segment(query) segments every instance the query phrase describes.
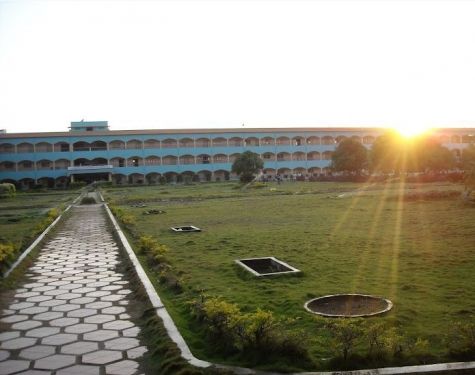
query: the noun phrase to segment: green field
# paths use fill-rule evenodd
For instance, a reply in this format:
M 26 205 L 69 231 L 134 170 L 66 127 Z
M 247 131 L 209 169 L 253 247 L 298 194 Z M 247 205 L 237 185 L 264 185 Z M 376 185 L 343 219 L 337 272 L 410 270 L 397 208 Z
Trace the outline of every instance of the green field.
M 473 321 L 475 309 L 475 208 L 466 205 L 457 197 L 442 198 L 426 192 L 462 191 L 462 185 L 442 184 L 406 184 L 399 182 L 385 184 L 323 183 L 293 182 L 280 185 L 272 184 L 244 191 L 236 188 L 236 184 L 224 183 L 178 186 L 110 188 L 103 191 L 107 201 L 136 217 L 136 230 L 155 237 L 171 249 L 166 257 L 184 285 L 184 293 L 175 294 L 157 284 L 165 303 L 195 355 L 200 358 L 239 363 L 238 359 L 221 356 L 208 345 L 202 332 L 191 318 L 186 303 L 201 291 L 239 305 L 243 311 L 253 311 L 258 308 L 272 311 L 277 317 L 297 319 L 293 326 L 309 333 L 310 353 L 317 366 L 326 367 L 321 360 L 333 356 L 328 344 L 328 333 L 317 324 L 315 316 L 304 311 L 303 304 L 312 297 L 340 293 L 362 293 L 383 296 L 393 301 L 394 309 L 385 316 L 370 318 L 396 327 L 409 339 L 423 338 L 429 341 L 429 352 L 436 360 L 444 360 L 447 350 L 444 340 L 454 321 Z M 236 258 L 274 256 L 303 271 L 302 277 L 277 277 L 258 279 L 247 275 L 233 263 Z M 179 234 L 171 232 L 169 226 L 190 225 L 201 227 L 203 232 Z M 155 209 L 166 210 L 164 214 L 144 215 L 145 210 Z M 143 202 L 147 207 L 134 207 Z M 409 199 L 416 196 L 424 199 Z
M 6 260 L 8 263 L 12 263 L 15 257 L 31 243 L 40 232 L 44 229 L 44 225 L 48 219 L 48 212 L 53 209 L 60 210 L 77 197 L 79 193 L 76 191 L 48 191 L 46 192 L 17 192 L 16 196 L 12 198 L 4 198 L 0 199 L 0 244 L 12 244 L 17 251 L 13 258 Z M 7 266 L 4 262 L 0 262 L 0 269 Z

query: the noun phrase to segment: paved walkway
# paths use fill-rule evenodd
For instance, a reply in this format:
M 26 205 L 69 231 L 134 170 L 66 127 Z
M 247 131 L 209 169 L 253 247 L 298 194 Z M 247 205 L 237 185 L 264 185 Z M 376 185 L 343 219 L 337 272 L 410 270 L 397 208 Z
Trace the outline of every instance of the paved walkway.
M 73 207 L 71 216 L 61 225 L 62 229 L 44 245 L 37 260 L 28 271 L 28 281 L 16 290 L 13 298 L 1 296 L 3 309 L 0 313 L 0 374 L 58 375 L 127 374 L 140 374 L 140 359 L 147 349 L 138 340 L 139 328 L 130 320 L 133 313 L 133 298 L 126 277 L 116 269 L 120 262 L 117 246 L 107 226 L 104 209 L 99 205 Z

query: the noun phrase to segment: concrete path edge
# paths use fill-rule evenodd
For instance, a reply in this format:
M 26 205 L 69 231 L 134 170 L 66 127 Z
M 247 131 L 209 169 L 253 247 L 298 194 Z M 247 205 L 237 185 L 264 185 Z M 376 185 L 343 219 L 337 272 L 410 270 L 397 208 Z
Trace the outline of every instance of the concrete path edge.
M 276 375 L 389 375 L 423 373 L 427 373 L 456 370 L 462 370 L 475 369 L 475 361 L 469 362 L 459 362 L 397 367 L 393 367 L 370 369 L 343 371 L 317 372 L 302 372 L 289 374 L 285 374 L 276 372 L 267 372 L 255 370 L 248 368 L 230 366 L 204 361 L 197 358 L 192 354 L 189 348 L 158 295 L 154 287 L 133 251 L 131 246 L 101 194 L 100 195 L 101 201 L 104 202 L 104 206 L 114 228 L 137 274 L 157 314 L 162 320 L 165 328 L 171 340 L 177 345 L 181 352 L 182 357 L 192 365 L 203 368 L 210 367 L 220 368 L 229 370 L 241 375 L 249 374 Z

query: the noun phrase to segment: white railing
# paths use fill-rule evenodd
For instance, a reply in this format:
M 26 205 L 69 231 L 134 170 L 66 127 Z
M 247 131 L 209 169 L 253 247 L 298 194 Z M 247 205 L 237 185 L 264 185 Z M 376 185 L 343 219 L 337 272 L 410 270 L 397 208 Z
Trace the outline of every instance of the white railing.
M 68 167 L 68 170 L 71 171 L 77 171 L 90 170 L 109 169 L 113 169 L 113 165 L 108 164 L 106 165 L 92 165 L 78 166 L 74 166 Z

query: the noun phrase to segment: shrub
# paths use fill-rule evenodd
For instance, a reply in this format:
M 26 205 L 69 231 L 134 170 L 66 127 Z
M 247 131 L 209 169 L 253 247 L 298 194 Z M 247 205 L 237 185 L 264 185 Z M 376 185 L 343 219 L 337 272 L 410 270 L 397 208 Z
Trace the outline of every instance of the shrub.
M 357 341 L 361 339 L 363 335 L 362 323 L 362 319 L 355 319 L 339 318 L 327 324 L 326 327 L 330 330 L 331 338 L 331 345 L 336 355 L 342 358 L 346 361 L 353 351 L 357 343 Z
M 1 183 L 0 186 L 0 198 L 10 198 L 15 196 L 16 194 L 16 188 L 14 184 L 8 183 Z
M 136 223 L 136 217 L 131 214 L 127 213 L 122 209 L 112 205 L 109 205 L 110 210 L 119 221 L 126 226 L 134 226 Z
M 147 254 L 156 260 L 163 255 L 169 251 L 166 245 L 160 244 L 157 240 L 150 236 L 144 236 L 139 237 L 138 247 L 139 253 Z
M 0 242 L 0 269 L 7 262 L 12 259 L 15 252 L 15 248 L 13 244 L 7 243 L 9 244 L 1 244 Z
M 472 316 L 465 322 L 456 322 L 450 325 L 450 331 L 447 340 L 448 348 L 450 353 L 460 358 L 469 358 L 474 355 L 475 351 L 475 329 L 474 316 Z
M 232 304 L 217 298 L 212 298 L 205 301 L 202 307 L 203 309 L 203 314 L 207 327 L 208 332 L 216 339 L 226 341 L 229 343 L 234 343 L 235 339 L 233 330 L 242 320 L 238 306 L 236 304 Z
M 88 196 L 81 198 L 81 204 L 84 205 L 91 204 L 95 204 L 97 203 L 95 199 L 95 198 Z
M 306 340 L 300 332 L 294 332 L 284 329 L 283 323 L 274 316 L 272 312 L 259 309 L 250 313 L 242 313 L 236 304 L 229 303 L 219 298 L 212 298 L 206 299 L 202 295 L 200 300 L 191 302 L 192 313 L 204 326 L 210 336 L 216 343 L 216 347 L 222 352 L 237 351 L 257 363 L 263 360 L 268 362 L 270 357 L 302 362 L 309 362 L 309 355 L 305 344 Z

